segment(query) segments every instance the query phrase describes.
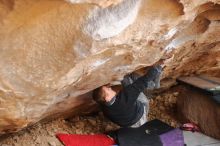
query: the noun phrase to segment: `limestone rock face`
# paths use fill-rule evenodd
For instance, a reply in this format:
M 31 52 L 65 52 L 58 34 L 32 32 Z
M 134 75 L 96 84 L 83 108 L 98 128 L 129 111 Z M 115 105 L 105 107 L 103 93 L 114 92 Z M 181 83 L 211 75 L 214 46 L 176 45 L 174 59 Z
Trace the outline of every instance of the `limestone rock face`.
M 97 87 L 110 82 L 114 83 L 122 78 L 126 74 L 135 70 L 152 65 L 162 58 L 167 51 L 175 56 L 165 62 L 167 66 L 164 72 L 164 78 L 174 78 L 184 74 L 199 73 L 197 74 L 206 73 L 220 76 L 219 64 L 220 56 L 220 20 L 220 0 L 121 0 L 23 0 L 0 0 L 0 111 L 0 134 L 16 131 L 47 117 L 65 115 L 71 112 L 80 112 L 85 110 L 92 110 L 89 107 L 94 104 L 91 100 L 91 91 Z
M 86 3 L 95 4 L 104 8 L 109 6 L 116 5 L 121 2 L 123 1 L 121 0 L 66 0 L 74 4 L 77 3 Z

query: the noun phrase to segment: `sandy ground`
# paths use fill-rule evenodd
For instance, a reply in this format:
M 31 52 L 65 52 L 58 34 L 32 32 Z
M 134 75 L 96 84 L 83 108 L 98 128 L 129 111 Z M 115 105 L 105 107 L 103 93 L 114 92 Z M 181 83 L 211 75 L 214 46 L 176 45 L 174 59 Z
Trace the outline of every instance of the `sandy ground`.
M 9 136 L 5 138 L 0 141 L 0 146 L 63 146 L 56 137 L 56 133 L 81 134 L 90 134 L 101 133 L 118 128 L 118 127 L 106 119 L 101 112 L 93 115 L 87 116 L 79 116 L 68 120 L 60 119 L 45 123 L 39 123 L 34 126 L 24 130 L 20 132 Z M 176 98 L 179 92 L 172 91 L 168 91 L 170 92 L 160 94 L 159 96 L 155 96 L 154 98 L 150 100 L 150 112 L 147 119 L 151 120 L 156 118 L 161 120 L 167 123 L 172 126 L 177 127 L 180 125 L 174 117 L 175 113 L 176 102 Z

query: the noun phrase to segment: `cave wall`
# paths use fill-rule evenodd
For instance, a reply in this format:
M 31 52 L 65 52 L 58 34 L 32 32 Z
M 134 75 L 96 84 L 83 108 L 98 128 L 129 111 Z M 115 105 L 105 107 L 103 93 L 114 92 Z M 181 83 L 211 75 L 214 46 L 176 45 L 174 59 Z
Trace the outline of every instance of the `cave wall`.
M 162 58 L 167 53 L 173 54 L 172 58 L 165 61 L 166 67 L 164 71 L 163 78 L 175 78 L 181 75 L 196 74 L 200 74 L 205 73 L 220 76 L 220 66 L 219 62 L 220 56 L 220 36 L 220 1 L 216 0 L 113 0 L 66 0 L 0 0 L 0 111 L 0 134 L 17 131 L 40 120 L 54 115 L 61 116 L 70 112 L 79 111 L 88 111 L 88 107 L 92 107 L 94 104 L 91 99 L 91 91 L 97 87 L 110 82 L 114 84 L 121 80 L 124 75 L 135 70 L 152 65 Z

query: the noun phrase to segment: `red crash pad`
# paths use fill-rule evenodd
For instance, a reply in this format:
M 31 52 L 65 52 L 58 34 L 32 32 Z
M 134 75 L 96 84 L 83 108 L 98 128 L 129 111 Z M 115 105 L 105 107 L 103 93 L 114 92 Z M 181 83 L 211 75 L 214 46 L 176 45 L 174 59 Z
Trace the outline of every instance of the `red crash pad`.
M 105 135 L 100 134 L 96 135 L 84 135 L 68 134 L 58 134 L 56 135 L 59 140 L 66 146 L 110 146 L 115 144 L 114 140 L 113 140 Z

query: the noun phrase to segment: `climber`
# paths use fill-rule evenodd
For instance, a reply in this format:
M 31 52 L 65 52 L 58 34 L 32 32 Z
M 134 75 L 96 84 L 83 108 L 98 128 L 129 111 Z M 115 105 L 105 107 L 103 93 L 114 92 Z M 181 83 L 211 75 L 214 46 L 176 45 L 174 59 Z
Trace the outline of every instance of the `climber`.
M 137 74 L 133 73 L 125 76 L 122 82 L 121 81 L 123 88 L 118 94 L 109 86 L 111 85 L 105 85 L 94 90 L 93 93 L 93 98 L 101 107 L 105 116 L 115 123 L 122 127 L 128 127 L 135 128 L 139 127 L 145 123 L 147 122 L 147 117 L 149 106 L 149 102 L 147 98 L 143 92 L 146 88 L 158 88 L 160 83 L 160 77 L 162 70 L 162 66 L 158 65 L 153 67 L 148 71 L 148 73 L 141 77 L 138 77 Z

